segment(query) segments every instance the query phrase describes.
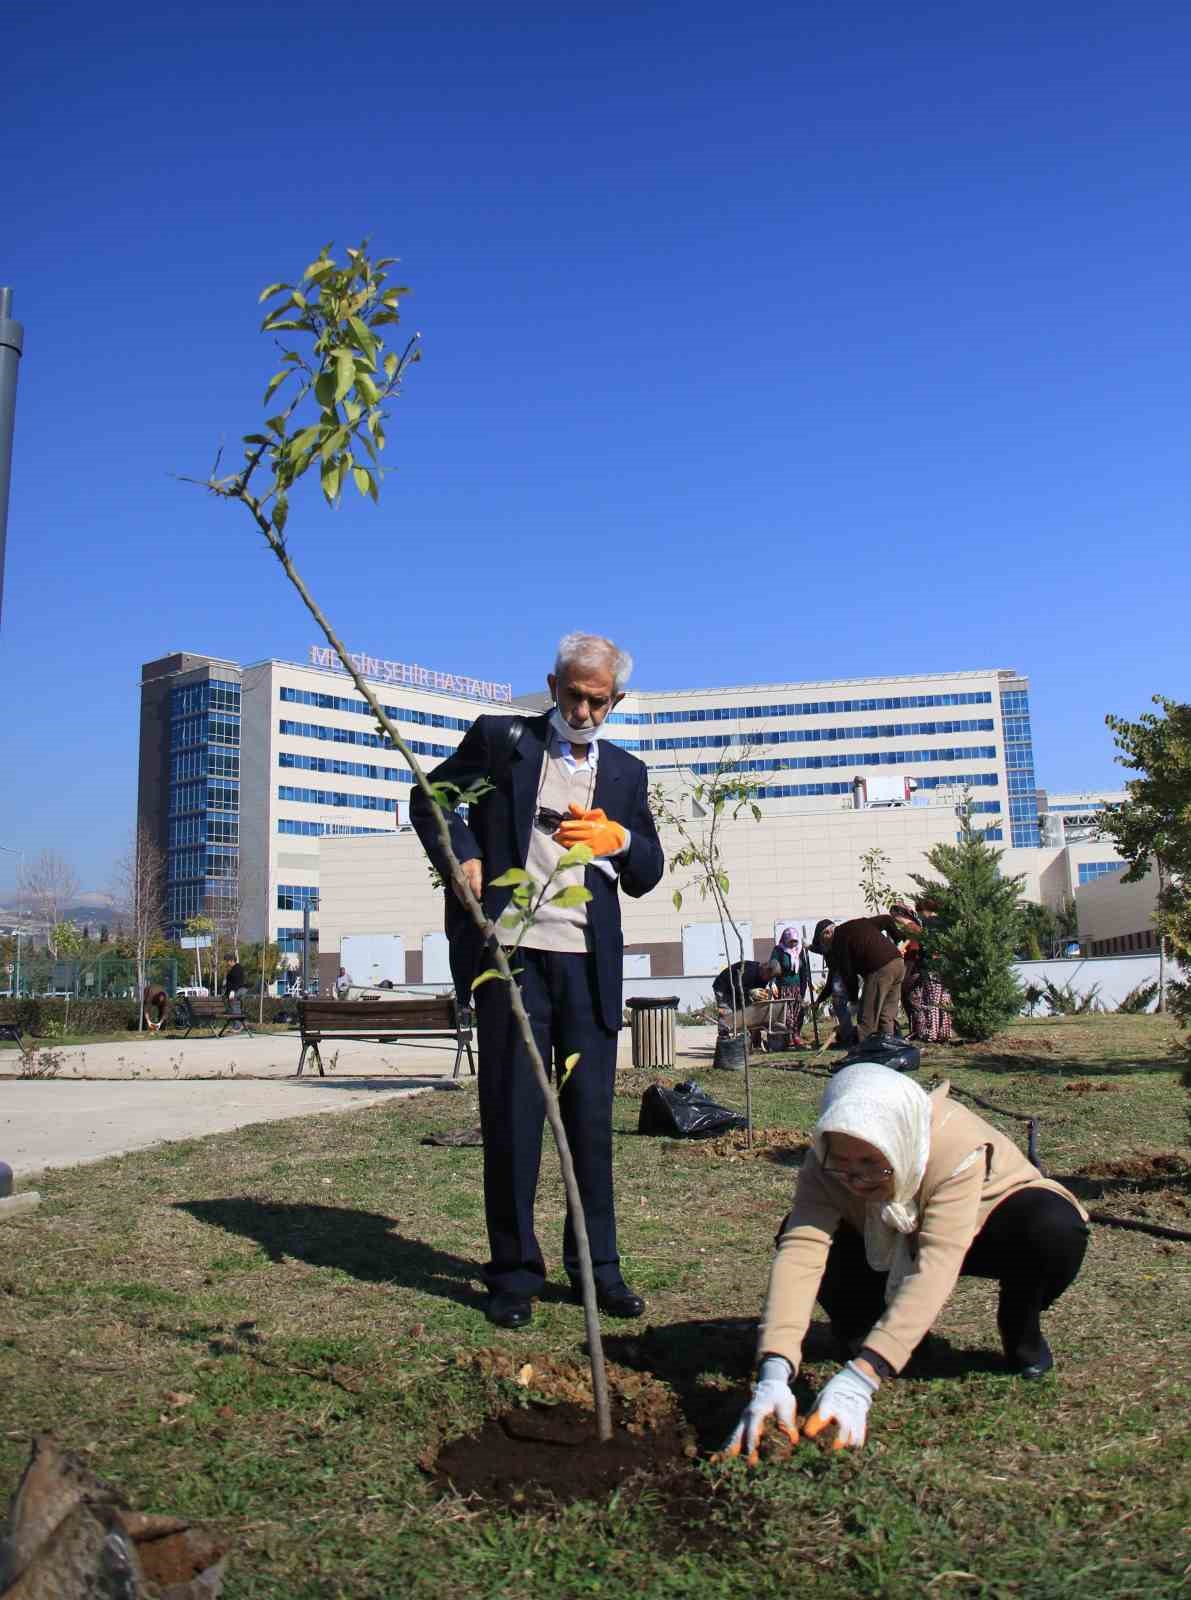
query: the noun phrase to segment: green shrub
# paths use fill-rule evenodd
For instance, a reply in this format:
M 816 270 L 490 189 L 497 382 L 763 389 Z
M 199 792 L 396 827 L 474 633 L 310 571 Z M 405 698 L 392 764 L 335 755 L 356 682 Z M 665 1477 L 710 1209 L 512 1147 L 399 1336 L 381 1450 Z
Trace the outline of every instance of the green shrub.
M 16 1022 L 24 1032 L 37 1038 L 56 1038 L 108 1034 L 122 1037 L 137 1030 L 136 1001 L 125 999 L 70 1000 L 43 998 L 0 999 L 0 1022 Z M 264 1022 L 275 1022 L 282 1013 L 292 1017 L 295 1013 L 294 1002 L 266 995 L 264 1003 Z M 244 1012 L 251 1023 L 258 1018 L 260 998 L 253 996 L 244 999 Z M 166 1029 L 172 1026 L 176 1002 L 172 1002 L 166 1014 Z
M 1122 999 L 1117 1008 L 1119 1013 L 1137 1014 L 1147 1012 L 1157 996 L 1159 987 L 1157 980 L 1150 982 L 1142 982 L 1137 985 Z

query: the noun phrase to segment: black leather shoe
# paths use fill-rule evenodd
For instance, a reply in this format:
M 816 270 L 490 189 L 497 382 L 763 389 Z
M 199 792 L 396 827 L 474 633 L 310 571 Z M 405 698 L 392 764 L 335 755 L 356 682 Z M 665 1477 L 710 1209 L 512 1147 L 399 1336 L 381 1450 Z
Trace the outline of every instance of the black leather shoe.
M 504 1292 L 494 1291 L 489 1294 L 486 1310 L 487 1319 L 496 1326 L 508 1329 L 518 1329 L 526 1326 L 532 1321 L 533 1313 L 532 1302 L 528 1296 Z
M 596 1299 L 598 1309 L 605 1314 L 615 1318 L 632 1319 L 640 1317 L 646 1309 L 646 1303 L 643 1298 L 631 1291 L 625 1283 L 610 1289 L 596 1287 Z M 572 1286 L 572 1297 L 576 1303 L 582 1303 L 582 1291 L 580 1286 L 576 1284 Z

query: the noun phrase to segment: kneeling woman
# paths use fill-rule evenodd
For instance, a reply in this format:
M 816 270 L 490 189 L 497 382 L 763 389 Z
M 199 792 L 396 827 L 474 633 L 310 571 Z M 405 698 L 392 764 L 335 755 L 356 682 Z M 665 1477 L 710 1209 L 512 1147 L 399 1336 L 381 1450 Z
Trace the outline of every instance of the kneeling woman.
M 759 1381 L 726 1453 L 755 1455 L 762 1431 L 770 1418 L 791 1441 L 798 1439 L 792 1383 L 816 1297 L 827 1311 L 839 1346 L 854 1357 L 823 1389 L 803 1431 L 811 1438 L 834 1422 L 836 1448 L 864 1444 L 868 1409 L 883 1380 L 898 1374 L 932 1326 L 961 1274 L 999 1280 L 998 1328 L 1009 1370 L 1025 1378 L 1039 1378 L 1055 1365 L 1039 1317 L 1076 1279 L 1088 1241 L 1086 1215 L 1064 1187 L 1043 1177 L 1008 1137 L 949 1097 L 945 1082 L 929 1095 L 911 1080 L 881 1065 L 856 1064 L 838 1073 L 827 1087 L 789 1215 L 780 1231 L 759 1338 Z

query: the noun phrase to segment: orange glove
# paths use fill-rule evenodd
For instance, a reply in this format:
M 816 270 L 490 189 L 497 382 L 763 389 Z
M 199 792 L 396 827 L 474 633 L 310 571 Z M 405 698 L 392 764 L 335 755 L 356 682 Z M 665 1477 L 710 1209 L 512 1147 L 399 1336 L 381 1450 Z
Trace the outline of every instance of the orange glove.
M 600 807 L 585 811 L 572 802 L 569 809 L 571 815 L 563 821 L 553 837 L 567 849 L 580 844 L 588 846 L 596 857 L 616 854 L 624 848 L 627 842 L 627 831 L 622 825 L 607 818 L 606 814 Z

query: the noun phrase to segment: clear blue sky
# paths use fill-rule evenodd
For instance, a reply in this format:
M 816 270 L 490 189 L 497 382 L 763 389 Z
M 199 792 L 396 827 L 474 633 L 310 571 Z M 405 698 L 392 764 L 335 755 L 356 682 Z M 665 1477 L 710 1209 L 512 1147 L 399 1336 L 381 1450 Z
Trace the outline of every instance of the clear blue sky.
M 274 352 L 257 330 L 259 287 L 298 274 L 328 238 L 399 254 L 425 351 L 390 424 L 390 475 L 378 510 L 354 498 L 332 515 L 312 485 L 290 515 L 291 542 L 311 583 L 354 648 L 536 686 L 558 635 L 574 625 L 609 632 L 636 653 L 639 684 L 656 688 L 1009 665 L 1031 676 L 1038 782 L 1055 789 L 1117 782 L 1104 711 L 1138 714 L 1154 691 L 1187 695 L 1189 589 L 1191 12 L 1178 3 L 942 5 L 463 4 L 352 8 L 310 5 L 47 4 L 14 9 L 5 26 L 1 272 L 25 325 L 0 653 L 4 776 L 0 844 L 68 855 L 88 888 L 103 887 L 134 820 L 139 663 L 178 648 L 249 660 L 304 656 L 313 631 L 243 515 L 170 477 L 209 469 L 217 443 L 256 427 Z

